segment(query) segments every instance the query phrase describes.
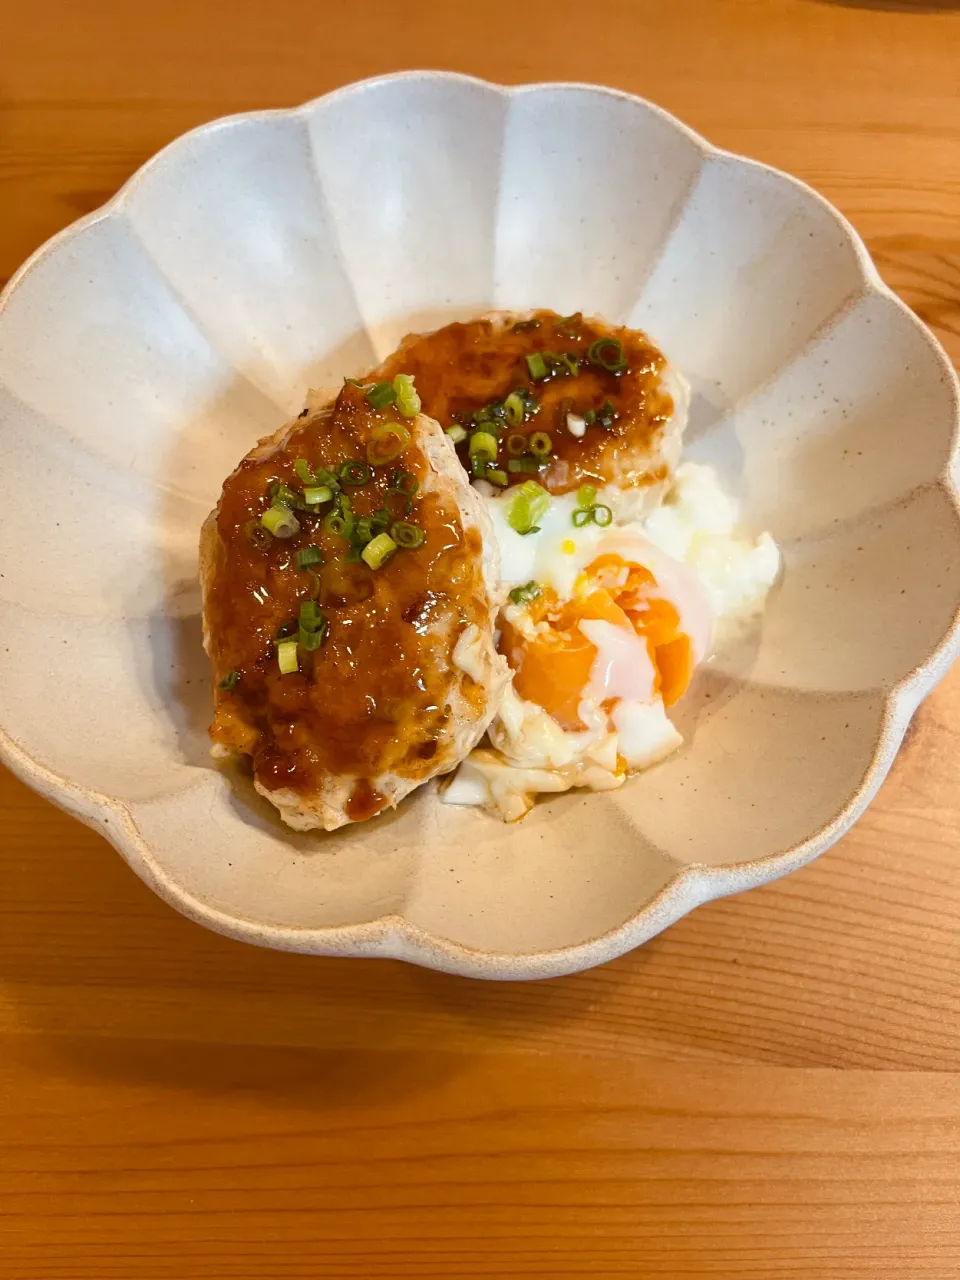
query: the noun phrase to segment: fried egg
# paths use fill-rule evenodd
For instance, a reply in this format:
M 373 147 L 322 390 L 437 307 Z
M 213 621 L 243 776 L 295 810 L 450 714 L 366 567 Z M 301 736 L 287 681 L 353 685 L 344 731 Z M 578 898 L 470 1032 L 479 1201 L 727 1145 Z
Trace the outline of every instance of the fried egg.
M 484 806 L 510 822 L 525 815 L 537 793 L 563 791 L 578 785 L 601 791 L 620 786 L 629 773 L 658 763 L 683 742 L 667 712 L 688 689 L 697 666 L 709 656 L 719 627 L 757 615 L 780 570 L 779 551 L 768 533 L 752 539 L 738 532 L 739 511 L 709 466 L 681 464 L 663 503 L 641 520 L 632 519 L 631 492 L 613 487 L 535 499 L 535 528 L 525 531 L 529 509 L 516 513 L 522 490 L 497 495 L 484 486 L 484 497 L 500 553 L 506 600 L 498 618 L 498 648 L 510 665 L 513 677 L 488 732 L 489 745 L 473 751 L 444 794 L 447 803 Z

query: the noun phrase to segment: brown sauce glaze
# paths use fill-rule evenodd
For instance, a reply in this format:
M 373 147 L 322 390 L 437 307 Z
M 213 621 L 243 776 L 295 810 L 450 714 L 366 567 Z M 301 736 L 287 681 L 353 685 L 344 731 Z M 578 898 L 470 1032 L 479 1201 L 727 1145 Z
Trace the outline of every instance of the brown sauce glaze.
M 663 466 L 659 448 L 662 432 L 674 409 L 672 399 L 661 383 L 666 359 L 642 332 L 585 319 L 580 313 L 567 318 L 550 311 L 538 311 L 521 320 L 493 317 L 448 325 L 430 334 L 409 336 L 369 379 L 391 378 L 398 372 L 413 373 L 425 413 L 437 419 L 445 429 L 458 421 L 470 427 L 469 417 L 489 404 L 503 402 L 510 392 L 525 387 L 536 401 L 539 409 L 521 425 L 502 428 L 499 467 L 507 461 L 506 437 L 544 431 L 551 436 L 552 456 L 539 473 L 507 472 L 510 485 L 534 478 L 553 493 L 565 493 L 584 483 L 647 484 L 662 478 Z M 589 362 L 588 349 L 600 339 L 618 339 L 628 366 L 616 374 Z M 574 375 L 556 366 L 544 380 L 532 376 L 525 357 L 544 352 L 571 355 L 579 364 Z M 610 426 L 588 425 L 582 439 L 570 433 L 566 414 L 600 413 L 609 401 L 615 416 Z M 457 446 L 461 461 L 469 468 L 468 444 Z
M 234 688 L 217 688 L 217 714 L 210 732 L 215 742 L 253 756 L 256 778 L 270 790 L 288 788 L 305 795 L 315 794 L 325 774 L 354 775 L 358 782 L 346 807 L 355 821 L 378 811 L 385 802 L 368 781 L 387 771 L 415 780 L 432 774 L 449 741 L 450 691 L 472 685 L 453 664 L 453 647 L 467 624 L 487 625 L 487 598 L 481 570 L 481 539 L 475 530 L 465 531 L 455 501 L 432 480 L 428 461 L 414 437 L 410 446 L 393 464 L 374 468 L 368 483 L 347 489 L 358 519 L 384 507 L 424 530 L 427 539 L 418 549 L 400 550 L 378 570 L 347 559 L 348 541 L 323 526 L 326 503 L 318 516 L 297 510 L 301 532 L 288 539 L 249 535 L 270 503 L 269 490 L 277 481 L 302 491 L 294 463 L 304 457 L 311 468 L 335 471 L 348 459 L 365 460 L 371 432 L 378 424 L 400 420 L 393 408 L 379 413 L 367 403 L 362 389 L 346 384 L 333 408 L 297 420 L 279 443 L 255 449 L 226 482 L 216 518 L 220 541 L 207 599 L 207 621 L 217 679 L 236 671 Z M 317 603 L 329 626 L 323 645 L 312 652 L 299 648 L 299 672 L 281 675 L 277 658 L 277 632 L 298 617 L 301 604 L 316 594 L 315 580 L 295 563 L 295 553 L 309 545 L 321 549 Z M 389 492 L 391 473 L 398 467 L 414 474 L 421 485 L 408 514 L 401 495 Z

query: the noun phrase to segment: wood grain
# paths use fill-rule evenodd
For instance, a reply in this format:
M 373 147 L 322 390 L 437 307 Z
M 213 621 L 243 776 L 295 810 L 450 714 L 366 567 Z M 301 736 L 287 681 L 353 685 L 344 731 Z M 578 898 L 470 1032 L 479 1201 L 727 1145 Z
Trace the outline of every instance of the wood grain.
M 286 1277 L 727 1277 L 731 1280 L 948 1280 L 960 1271 L 960 675 L 952 676 L 920 710 L 894 771 L 868 815 L 836 849 L 792 879 L 704 908 L 640 951 L 602 969 L 556 982 L 492 987 L 385 963 L 325 961 L 257 951 L 201 931 L 162 906 L 99 839 L 4 775 L 0 776 L 0 1274 L 13 1280 L 267 1280 Z M 410 65 L 448 67 L 507 81 L 572 78 L 603 81 L 654 98 L 719 143 L 795 172 L 833 199 L 865 235 L 882 272 L 960 360 L 960 22 L 956 6 L 837 4 L 815 0 L 607 1 L 601 13 L 569 0 L 444 4 L 439 0 L 157 2 L 147 10 L 115 0 L 0 0 L 0 280 L 49 234 L 105 200 L 147 156 L 185 129 L 228 111 L 298 102 L 352 79 Z

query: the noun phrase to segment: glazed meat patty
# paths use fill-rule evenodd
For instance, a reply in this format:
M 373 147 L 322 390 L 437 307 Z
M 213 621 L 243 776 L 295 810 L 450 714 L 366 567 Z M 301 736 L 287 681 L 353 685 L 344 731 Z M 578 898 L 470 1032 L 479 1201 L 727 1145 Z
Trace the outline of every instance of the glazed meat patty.
M 401 370 L 414 374 L 424 410 L 457 437 L 460 460 L 470 473 L 504 487 L 533 479 L 553 494 L 566 493 L 584 484 L 634 490 L 636 512 L 656 505 L 667 488 L 679 459 L 689 400 L 688 384 L 643 332 L 586 318 L 580 313 L 566 317 L 542 310 L 528 313 L 495 312 L 465 323 L 453 323 L 428 334 L 407 336 L 393 354 L 366 378 L 371 381 L 388 380 Z M 494 434 L 498 447 L 495 457 L 471 455 L 471 438 L 478 431 Z
M 221 751 L 251 757 L 256 787 L 294 828 L 334 828 L 379 814 L 431 777 L 451 770 L 480 739 L 496 709 L 508 674 L 493 641 L 499 582 L 498 555 L 482 502 L 471 489 L 450 441 L 431 417 L 368 397 L 368 388 L 347 382 L 332 406 L 312 408 L 256 447 L 226 481 L 220 502 L 204 526 L 201 545 L 205 645 L 216 675 L 216 711 L 210 734 Z

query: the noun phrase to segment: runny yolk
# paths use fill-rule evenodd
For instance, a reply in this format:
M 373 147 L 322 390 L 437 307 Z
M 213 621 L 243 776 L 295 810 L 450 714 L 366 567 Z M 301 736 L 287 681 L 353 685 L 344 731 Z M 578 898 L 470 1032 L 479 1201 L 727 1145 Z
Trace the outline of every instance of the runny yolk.
M 679 613 L 660 593 L 655 577 L 645 568 L 625 562 L 619 555 L 604 555 L 592 562 L 585 572 L 581 590 L 572 600 L 560 603 L 547 597 L 530 611 L 535 622 L 547 622 L 548 628 L 539 628 L 536 639 L 528 639 L 508 624 L 503 627 L 500 647 L 514 671 L 514 686 L 519 696 L 540 706 L 565 728 L 577 730 L 585 727 L 579 717 L 579 705 L 591 676 L 597 649 L 578 628 L 580 620 L 597 619 L 631 630 L 644 639 L 656 674 L 654 687 L 667 707 L 674 704 L 688 687 L 694 668 L 694 653 L 689 637 L 681 630 Z

